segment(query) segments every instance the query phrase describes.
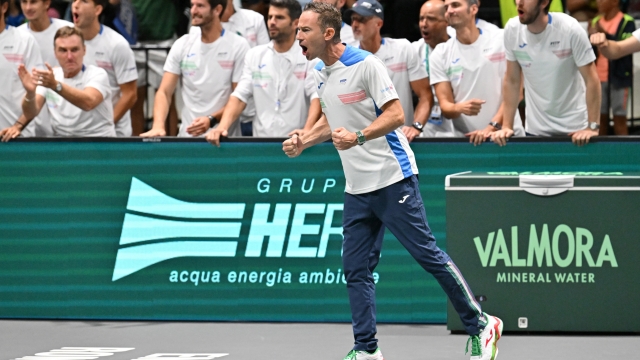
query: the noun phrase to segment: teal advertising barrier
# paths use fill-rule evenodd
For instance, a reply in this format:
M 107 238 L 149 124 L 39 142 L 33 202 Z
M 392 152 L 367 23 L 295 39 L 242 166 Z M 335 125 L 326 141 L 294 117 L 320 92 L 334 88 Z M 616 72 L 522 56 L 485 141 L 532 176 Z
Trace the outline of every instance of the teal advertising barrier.
M 341 225 L 344 179 L 339 158 L 331 143 L 306 150 L 300 158 L 288 159 L 282 152 L 280 142 L 226 142 L 218 149 L 200 140 L 178 141 L 133 139 L 128 141 L 18 141 L 0 145 L 0 318 L 292 321 L 351 321 L 341 266 Z M 640 143 L 633 141 L 614 142 L 603 139 L 580 149 L 567 141 L 538 142 L 525 139 L 502 148 L 488 143 L 477 148 L 463 141 L 413 142 L 420 173 L 421 189 L 431 226 L 440 246 L 446 249 L 444 176 L 461 171 L 573 171 L 618 172 L 640 171 Z M 375 277 L 377 281 L 378 316 L 380 322 L 441 323 L 446 322 L 446 297 L 434 279 L 416 264 L 393 236 L 387 234 Z M 518 204 L 494 204 L 500 206 L 517 208 Z

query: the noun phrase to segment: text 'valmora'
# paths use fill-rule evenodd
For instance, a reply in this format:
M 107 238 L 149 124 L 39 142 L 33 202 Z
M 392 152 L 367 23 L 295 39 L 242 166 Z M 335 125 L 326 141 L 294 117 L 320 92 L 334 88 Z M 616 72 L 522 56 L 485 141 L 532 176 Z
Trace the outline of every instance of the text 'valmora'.
M 474 241 L 481 263 L 483 267 L 496 267 L 500 261 L 504 267 L 531 267 L 535 264 L 539 267 L 545 266 L 550 267 L 556 266 L 564 268 L 573 264 L 577 267 L 582 267 L 583 263 L 590 267 L 602 267 L 604 262 L 609 262 L 611 267 L 619 267 L 616 258 L 609 235 L 605 235 L 602 241 L 595 262 L 592 250 L 594 246 L 594 237 L 589 230 L 578 227 L 573 230 L 567 225 L 562 224 L 557 226 L 550 237 L 548 225 L 544 224 L 539 236 L 536 227 L 533 223 L 530 227 L 526 258 L 520 256 L 520 249 L 524 250 L 518 240 L 518 226 L 511 227 L 511 247 L 508 246 L 502 229 L 488 234 L 486 243 L 479 237 L 475 237 Z

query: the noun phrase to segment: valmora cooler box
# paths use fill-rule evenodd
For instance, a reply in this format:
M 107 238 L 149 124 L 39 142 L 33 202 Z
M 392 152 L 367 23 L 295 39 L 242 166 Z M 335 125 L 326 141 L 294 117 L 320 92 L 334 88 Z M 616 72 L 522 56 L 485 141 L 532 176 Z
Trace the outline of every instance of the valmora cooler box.
M 514 172 L 481 173 L 468 172 L 446 176 L 447 226 L 447 251 L 462 272 L 484 311 L 503 319 L 505 331 L 569 332 L 640 332 L 640 174 L 606 173 L 521 173 Z M 451 331 L 465 330 L 459 318 L 449 301 L 447 324 Z

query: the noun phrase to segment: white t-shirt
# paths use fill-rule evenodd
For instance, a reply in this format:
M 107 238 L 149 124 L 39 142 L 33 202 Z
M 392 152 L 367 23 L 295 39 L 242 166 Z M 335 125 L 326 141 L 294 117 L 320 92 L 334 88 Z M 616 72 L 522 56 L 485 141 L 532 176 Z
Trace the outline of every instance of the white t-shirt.
M 506 25 L 504 38 L 507 60 L 519 63 L 524 75 L 526 110 L 526 132 L 542 136 L 563 135 L 587 128 L 588 115 L 585 96 L 586 92 L 584 81 L 577 68 L 587 65 L 596 59 L 587 34 L 575 19 L 563 13 L 548 13 L 548 25 L 542 33 L 534 34 L 528 31 L 527 27 L 519 22 L 518 18 L 510 19 Z
M 466 46 L 453 37 L 444 43 L 437 45 L 431 57 L 431 81 L 433 85 L 443 82 L 449 82 L 452 88 L 455 104 L 475 98 L 485 101 L 478 115 L 472 116 L 462 114 L 457 118 L 453 119 L 454 133 L 456 137 L 462 137 L 469 132 L 486 128 L 493 119 L 502 104 L 502 83 L 506 69 L 505 53 L 502 29 L 487 33 L 481 30 L 478 39 L 472 44 Z M 514 122 L 514 135 L 519 136 L 525 136 L 524 130 L 520 118 L 516 115 Z
M 23 63 L 29 72 L 33 67 L 41 69 L 44 67 L 41 57 L 40 50 L 33 36 L 23 31 L 19 31 L 15 28 L 11 26 L 6 26 L 0 34 L 0 77 L 2 85 L 2 90 L 0 90 L 0 130 L 13 126 L 22 114 L 22 101 L 26 92 L 18 75 L 18 66 Z M 32 121 L 21 133 L 21 137 L 30 137 L 35 135 L 35 122 Z
M 434 86 L 432 84 L 431 89 L 433 96 L 433 105 L 431 113 L 427 123 L 423 128 L 423 131 L 420 137 L 455 137 L 454 133 L 452 120 L 442 116 L 441 110 L 435 92 Z M 433 53 L 434 49 L 429 46 L 423 39 L 421 39 L 412 43 L 414 49 L 418 55 L 429 76 L 431 63 L 430 59 Z
M 202 43 L 200 33 L 186 34 L 175 42 L 169 53 L 163 71 L 181 76 L 183 106 L 181 124 L 178 136 L 183 137 L 191 137 L 185 130 L 196 118 L 209 115 L 219 110 L 225 106 L 232 91 L 232 84 L 240 81 L 246 53 L 249 49 L 249 44 L 245 39 L 234 33 L 223 29 L 220 37 L 212 43 Z
M 92 65 L 86 65 L 74 78 L 65 78 L 61 67 L 54 68 L 55 79 L 64 84 L 78 89 L 93 88 L 99 91 L 104 99 L 96 108 L 87 112 L 75 106 L 53 90 L 40 86 L 35 89 L 37 94 L 46 97 L 45 106 L 48 110 L 55 135 L 60 136 L 99 137 L 115 137 L 116 133 L 113 121 L 113 106 L 111 101 L 110 86 L 108 76 L 105 70 Z
M 43 31 L 38 32 L 34 31 L 29 27 L 29 23 L 25 23 L 19 26 L 18 29 L 29 33 L 34 37 L 39 46 L 43 61 L 49 64 L 53 67 L 59 66 L 58 60 L 55 56 L 54 45 L 54 38 L 57 31 L 64 26 L 74 27 L 73 23 L 61 19 L 51 18 L 51 22 L 49 27 Z
M 91 40 L 85 40 L 86 50 L 86 54 L 84 58 L 84 63 L 88 65 L 94 65 L 104 69 L 108 75 L 111 88 L 111 100 L 112 104 L 116 104 L 120 99 L 122 94 L 119 85 L 134 81 L 138 79 L 138 75 L 134 55 L 128 42 L 119 34 L 110 28 L 101 25 L 100 33 Z M 122 137 L 127 137 L 132 135 L 130 111 L 127 111 L 121 119 L 115 124 L 117 136 Z
M 355 40 L 353 33 L 352 27 L 349 25 L 343 22 L 342 25 L 340 33 L 341 42 L 352 46 L 358 46 L 359 42 Z
M 230 17 L 228 22 L 223 22 L 222 25 L 226 30 L 231 31 L 241 36 L 247 40 L 251 48 L 260 45 L 268 43 L 270 41 L 268 32 L 265 23 L 263 15 L 251 10 L 246 9 L 236 8 L 236 12 Z M 193 27 L 199 29 L 199 27 Z
M 375 54 L 387 67 L 388 73 L 394 84 L 404 111 L 405 119 L 405 125 L 410 126 L 415 122 L 414 117 L 414 110 L 412 92 L 410 82 L 420 80 L 428 77 L 426 70 L 408 40 L 404 39 L 383 38 L 380 48 Z
M 255 101 L 257 114 L 253 124 L 253 137 L 285 137 L 293 130 L 303 128 L 307 118 L 310 99 L 315 97 L 315 87 L 311 74 L 315 61 L 308 61 L 302 54 L 302 50 L 296 40 L 286 53 L 278 53 L 274 48 L 273 42 L 250 49 L 247 53 L 242 78 L 232 95 L 246 103 L 252 97 Z
M 382 61 L 368 52 L 347 45 L 346 50 L 338 61 L 329 67 L 322 62 L 318 62 L 313 72 L 322 109 L 332 130 L 342 126 L 352 132 L 366 128 L 382 113 L 380 109 L 391 100 L 398 99 L 398 95 Z M 385 187 L 418 173 L 414 155 L 403 132 L 399 128 L 384 136 L 370 140 L 361 146 L 356 146 L 344 151 L 338 151 L 341 158 L 346 180 L 346 192 L 352 194 L 368 193 Z

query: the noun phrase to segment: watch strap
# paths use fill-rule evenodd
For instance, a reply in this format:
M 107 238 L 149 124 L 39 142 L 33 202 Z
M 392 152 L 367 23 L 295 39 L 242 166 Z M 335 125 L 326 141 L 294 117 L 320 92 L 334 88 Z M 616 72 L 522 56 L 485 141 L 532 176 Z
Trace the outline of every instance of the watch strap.
M 362 131 L 356 131 L 356 133 L 358 145 L 363 145 L 366 141 L 366 139 Z

